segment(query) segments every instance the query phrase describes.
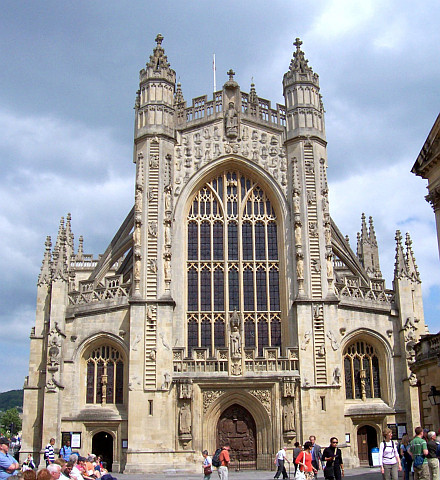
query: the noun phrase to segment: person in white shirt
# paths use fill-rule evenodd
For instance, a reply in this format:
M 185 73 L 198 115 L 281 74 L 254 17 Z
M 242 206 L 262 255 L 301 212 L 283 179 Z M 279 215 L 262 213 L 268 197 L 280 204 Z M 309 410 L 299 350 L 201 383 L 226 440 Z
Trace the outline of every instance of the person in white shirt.
M 278 479 L 281 473 L 283 474 L 283 479 L 287 479 L 288 477 L 285 466 L 285 462 L 286 460 L 289 464 L 290 463 L 286 456 L 286 452 L 285 447 L 283 447 L 277 452 L 275 462 L 277 466 L 277 471 L 274 477 L 276 479 Z
M 390 428 L 385 428 L 383 432 L 383 436 L 384 440 L 381 442 L 379 450 L 379 460 L 381 468 L 381 472 L 384 480 L 398 480 L 398 471 L 402 470 L 400 459 L 397 448 L 397 444 L 392 439 L 392 432 Z

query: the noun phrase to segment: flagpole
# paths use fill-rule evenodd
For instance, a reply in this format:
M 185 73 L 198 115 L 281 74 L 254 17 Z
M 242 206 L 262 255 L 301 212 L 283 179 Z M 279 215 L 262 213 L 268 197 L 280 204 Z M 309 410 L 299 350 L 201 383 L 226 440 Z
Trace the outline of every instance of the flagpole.
M 215 52 L 213 55 L 213 92 L 216 92 L 216 71 L 215 56 Z

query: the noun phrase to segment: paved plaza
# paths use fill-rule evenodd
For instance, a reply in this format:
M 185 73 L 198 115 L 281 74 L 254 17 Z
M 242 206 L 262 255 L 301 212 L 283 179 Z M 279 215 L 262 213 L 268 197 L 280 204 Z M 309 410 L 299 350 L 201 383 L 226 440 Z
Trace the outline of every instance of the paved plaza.
M 146 479 L 150 480 L 161 479 L 186 479 L 190 480 L 195 479 L 203 479 L 203 475 L 201 471 L 199 474 L 190 474 L 174 470 L 170 470 L 163 473 L 151 474 L 112 474 L 119 480 L 142 480 Z M 229 475 L 229 480 L 268 480 L 273 479 L 275 472 L 273 471 L 251 470 L 247 471 L 247 470 L 238 471 L 230 470 Z M 350 480 L 380 480 L 381 476 L 379 468 L 355 468 L 353 469 L 347 469 L 346 472 L 345 477 L 350 477 Z M 211 476 L 211 480 L 217 480 L 218 476 L 215 470 Z M 321 471 L 318 480 L 323 480 L 324 478 Z M 290 478 L 293 479 L 293 471 Z

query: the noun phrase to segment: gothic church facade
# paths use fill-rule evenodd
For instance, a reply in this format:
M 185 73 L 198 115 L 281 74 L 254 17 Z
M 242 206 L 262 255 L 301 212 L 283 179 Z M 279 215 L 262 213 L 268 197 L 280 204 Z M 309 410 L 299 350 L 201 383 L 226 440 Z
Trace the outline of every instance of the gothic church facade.
M 411 431 L 420 422 L 416 380 L 408 367 L 414 359 L 414 344 L 425 331 L 420 280 L 408 234 L 404 245 L 398 231 L 393 289 L 387 289 L 380 270 L 378 248 L 373 223 L 362 220 L 355 253 L 330 216 L 327 179 L 327 160 L 323 102 L 319 90 L 319 79 L 306 60 L 299 40 L 282 83 L 285 105 L 273 105 L 257 95 L 253 83 L 248 94 L 240 90 L 232 72 L 220 91 L 193 99 L 189 106 L 162 47 L 163 36 L 158 35 L 152 55 L 141 73 L 135 108 L 134 160 L 135 165 L 134 206 L 99 259 L 84 253 L 82 236 L 75 250 L 70 216 L 62 220 L 53 250 L 49 236 L 38 282 L 36 321 L 31 333 L 30 367 L 24 390 L 23 455 L 39 457 L 48 439 L 54 436 L 58 448 L 67 437 L 81 453 L 102 453 L 113 471 L 138 472 L 159 471 L 172 468 L 199 471 L 201 449 L 213 451 L 226 440 L 231 443 L 233 463 L 243 468 L 272 468 L 273 455 L 283 443 L 290 446 L 314 433 L 323 446 L 333 434 L 339 438 L 346 464 L 354 466 L 368 462 L 369 450 L 380 442 L 382 429 L 391 423 Z

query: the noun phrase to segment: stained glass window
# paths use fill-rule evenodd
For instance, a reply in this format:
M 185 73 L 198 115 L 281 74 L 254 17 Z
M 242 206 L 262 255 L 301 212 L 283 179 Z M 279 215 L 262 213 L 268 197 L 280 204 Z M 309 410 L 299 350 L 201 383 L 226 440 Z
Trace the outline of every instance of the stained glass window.
M 123 386 L 124 382 L 123 375 L 123 363 L 119 350 L 107 345 L 94 349 L 89 355 L 86 361 L 86 373 L 87 377 L 86 382 L 86 403 L 114 403 L 119 404 L 123 403 Z
M 370 344 L 364 341 L 355 341 L 346 347 L 344 354 L 344 368 L 346 395 L 346 399 L 357 399 L 380 398 L 381 394 L 380 389 L 379 364 L 378 354 L 375 348 Z
M 269 198 L 261 186 L 251 178 L 237 171 L 229 170 L 217 175 L 198 190 L 192 199 L 187 220 L 188 251 L 187 256 L 187 344 L 189 352 L 196 347 L 207 347 L 212 354 L 215 348 L 225 348 L 230 316 L 235 309 L 246 319 L 243 325 L 244 343 L 247 348 L 256 348 L 261 356 L 264 347 L 281 347 L 281 313 L 279 267 L 279 244 L 277 219 Z

